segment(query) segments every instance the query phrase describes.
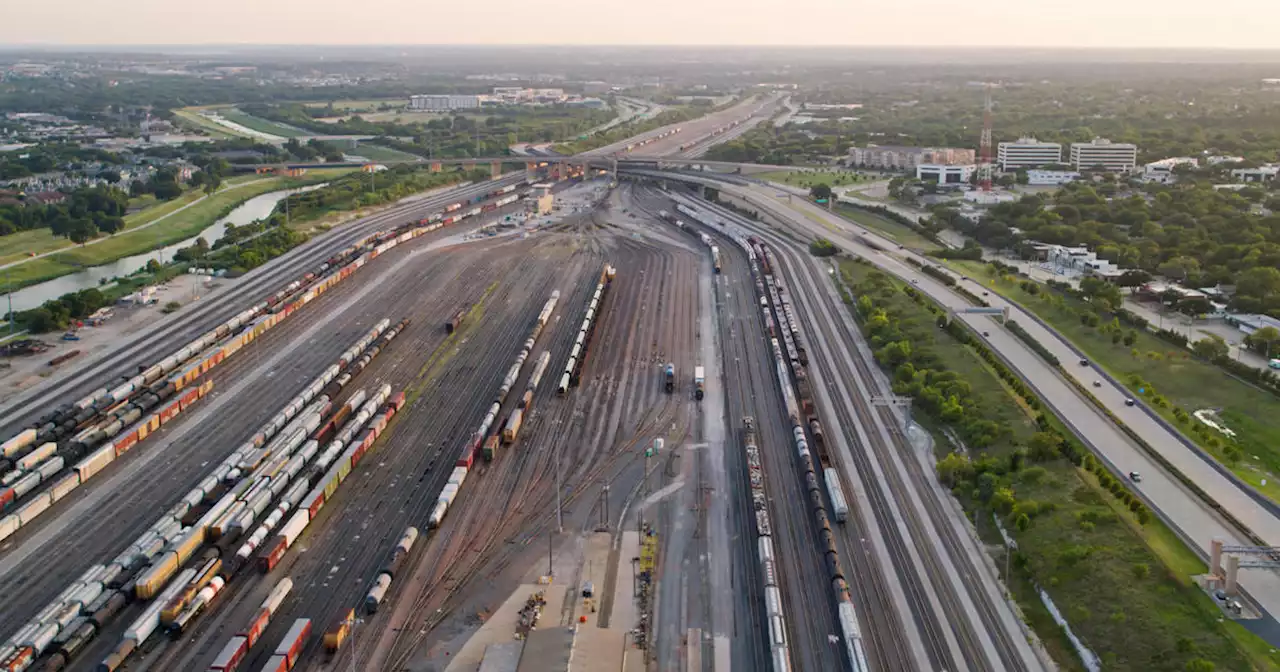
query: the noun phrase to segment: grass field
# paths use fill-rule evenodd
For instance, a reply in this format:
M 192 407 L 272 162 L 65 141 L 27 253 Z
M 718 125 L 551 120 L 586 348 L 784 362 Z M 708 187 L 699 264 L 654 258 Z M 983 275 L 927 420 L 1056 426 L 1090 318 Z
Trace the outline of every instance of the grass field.
M 1126 506 L 1098 484 L 1093 475 L 1061 458 L 998 471 L 996 488 L 1008 488 L 1016 503 L 1015 511 L 1031 512 L 1029 524 L 1020 531 L 1004 513 L 1000 523 L 1018 543 L 1007 582 L 1026 618 L 1063 670 L 1084 670 L 1068 640 L 1038 598 L 1037 587 L 1046 591 L 1086 646 L 1100 656 L 1104 670 L 1181 672 L 1190 660 L 1200 658 L 1214 663 L 1217 670 L 1280 670 L 1280 657 L 1264 642 L 1235 623 L 1220 622 L 1220 611 L 1190 578 L 1207 568 L 1169 529 L 1155 521 L 1141 526 Z M 896 280 L 893 293 L 873 293 L 877 306 L 885 308 L 911 338 L 913 348 L 927 348 L 969 384 L 984 417 L 1005 422 L 1010 432 L 972 458 L 989 457 L 1007 465 L 1011 451 L 1038 430 L 1027 407 L 971 349 L 934 325 L 934 315 L 902 293 Z M 971 515 L 981 535 L 991 546 L 993 559 L 999 568 L 1005 566 L 1003 543 L 990 509 L 977 498 L 972 482 L 953 491 Z M 844 261 L 841 270 L 854 289 L 874 272 L 866 264 Z M 948 441 L 936 426 L 931 428 L 940 447 Z
M 408 106 L 405 98 L 395 98 L 393 99 L 359 100 L 342 100 L 332 101 L 332 106 L 337 110 L 348 113 L 363 111 L 376 110 L 385 105 L 397 106 L 403 108 Z M 329 101 L 313 101 L 304 104 L 308 107 L 325 107 L 329 105 Z
M 18 232 L 7 236 L 0 236 L 0 265 L 19 261 L 33 254 L 37 254 L 75 247 L 75 243 L 63 237 L 54 236 L 47 228 Z M 197 200 L 205 194 L 199 190 L 192 190 L 175 199 L 166 202 L 156 203 L 154 197 L 148 195 L 131 200 L 131 208 L 142 204 L 142 208 L 125 216 L 125 231 L 142 226 Z M 257 175 L 229 178 L 223 185 L 232 186 L 260 179 Z
M 249 115 L 232 108 L 218 110 L 219 115 L 228 120 L 255 131 L 274 135 L 286 138 L 299 137 L 312 134 L 306 131 Z
M 911 249 L 925 252 L 938 249 L 940 246 L 932 242 L 910 227 L 888 219 L 877 214 L 850 205 L 837 202 L 835 206 L 835 212 L 841 216 L 867 228 L 871 229 Z
M 345 153 L 364 157 L 374 161 L 420 161 L 425 159 L 409 153 L 394 149 L 370 144 L 361 144 L 357 148 L 348 150 L 343 150 Z
M 1273 500 L 1280 501 L 1280 423 L 1280 398 L 1232 377 L 1214 365 L 1195 359 L 1186 351 L 1141 330 L 1137 331 L 1138 339 L 1132 347 L 1112 343 L 1112 337 L 1080 323 L 1079 312 L 1089 310 L 1084 302 L 1045 291 L 1033 296 L 1010 278 L 995 274 L 989 266 L 975 262 L 948 262 L 959 271 L 984 280 L 992 289 L 1017 302 L 1043 319 L 1088 355 L 1091 360 L 1125 383 L 1138 395 L 1137 386 L 1130 383 L 1131 376 L 1139 376 L 1150 384 L 1144 387 L 1149 405 L 1248 482 Z M 1190 431 L 1195 419 L 1180 424 L 1171 413 L 1174 405 L 1190 413 L 1202 409 L 1218 409 L 1222 423 L 1237 433 L 1234 443 L 1215 433 L 1217 445 Z M 1228 459 L 1225 448 L 1232 442 L 1240 455 L 1233 461 Z M 1161 407 L 1155 400 L 1156 394 L 1167 400 L 1167 406 Z
M 174 109 L 174 114 L 179 123 L 195 130 L 200 131 L 215 138 L 247 137 L 232 131 L 226 127 L 216 123 L 199 114 L 198 108 Z
M 146 252 L 191 237 L 210 225 L 230 209 L 255 196 L 272 191 L 321 182 L 350 171 L 351 169 L 313 170 L 301 178 L 272 177 L 259 179 L 236 189 L 224 190 L 188 208 L 159 224 L 138 230 L 144 212 L 148 221 L 153 221 L 163 214 L 154 212 L 158 207 L 172 211 L 184 204 L 170 202 L 130 216 L 136 218 L 129 224 L 134 230 L 112 236 L 92 245 L 74 246 L 66 251 L 29 261 L 8 270 L 15 288 L 33 284 L 129 256 Z
M 809 188 L 821 184 L 836 187 L 872 181 L 879 178 L 866 175 L 858 175 L 856 171 L 849 170 L 813 169 L 784 170 L 760 173 L 751 176 L 763 180 L 778 182 L 797 187 Z

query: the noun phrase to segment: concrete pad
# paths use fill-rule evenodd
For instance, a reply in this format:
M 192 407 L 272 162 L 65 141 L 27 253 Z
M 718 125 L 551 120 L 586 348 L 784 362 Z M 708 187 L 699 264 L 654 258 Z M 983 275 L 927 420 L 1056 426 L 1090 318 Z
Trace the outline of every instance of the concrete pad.
M 485 623 L 454 656 L 447 668 L 446 672 L 474 672 L 479 669 L 486 647 L 490 644 L 514 641 L 515 630 L 520 610 L 531 594 L 543 590 L 546 603 L 540 623 L 544 627 L 556 624 L 557 615 L 563 605 L 563 590 L 556 586 L 532 584 L 522 584 L 512 594 L 489 618 Z

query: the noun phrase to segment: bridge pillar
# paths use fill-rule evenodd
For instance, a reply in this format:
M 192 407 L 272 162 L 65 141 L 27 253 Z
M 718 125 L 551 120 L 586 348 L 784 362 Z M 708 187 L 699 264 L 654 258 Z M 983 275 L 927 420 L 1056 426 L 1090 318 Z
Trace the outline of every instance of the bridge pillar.
M 495 179 L 501 176 L 502 172 L 502 165 L 500 161 L 491 162 L 490 170 L 491 174 L 491 178 Z
M 1227 557 L 1227 566 L 1225 586 L 1225 592 L 1232 597 L 1238 594 L 1238 582 L 1239 560 L 1238 556 L 1232 555 Z
M 435 162 L 431 162 L 430 167 L 430 172 L 437 173 L 441 172 L 442 168 L 442 163 L 437 161 Z
M 1211 539 L 1209 573 L 1217 577 L 1223 577 L 1223 569 L 1221 564 L 1224 542 L 1220 539 Z
M 557 163 L 557 169 L 556 177 L 557 181 L 559 181 L 567 179 L 569 171 L 568 165 L 562 161 Z
M 537 170 L 538 166 L 537 162 L 526 162 L 526 172 L 533 175 Z

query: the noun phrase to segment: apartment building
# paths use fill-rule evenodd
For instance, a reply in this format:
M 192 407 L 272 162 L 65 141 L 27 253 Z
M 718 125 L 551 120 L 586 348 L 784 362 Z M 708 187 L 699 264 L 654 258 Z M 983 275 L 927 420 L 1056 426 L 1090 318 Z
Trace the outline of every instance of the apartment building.
M 998 142 L 998 152 L 997 161 L 1002 171 L 1007 172 L 1014 171 L 1020 168 L 1036 168 L 1047 165 L 1060 164 L 1062 160 L 1062 147 L 1061 143 L 1041 142 L 1033 137 L 1023 137 L 1014 142 Z
M 1088 143 L 1072 143 L 1070 151 L 1070 157 L 1071 165 L 1077 170 L 1087 170 L 1094 169 L 1100 166 L 1111 172 L 1128 172 L 1135 169 L 1138 147 L 1130 143 L 1116 143 L 1104 138 L 1096 138 Z
M 952 165 L 974 164 L 976 160 L 975 151 L 971 149 L 957 148 L 935 148 L 892 146 L 871 146 L 865 147 L 852 147 L 849 151 L 851 165 L 889 170 L 914 171 L 916 167 L 923 164 Z
M 443 111 L 480 108 L 481 103 L 480 96 L 476 95 L 430 94 L 428 95 L 414 95 L 410 97 L 409 108 L 414 110 L 435 111 Z

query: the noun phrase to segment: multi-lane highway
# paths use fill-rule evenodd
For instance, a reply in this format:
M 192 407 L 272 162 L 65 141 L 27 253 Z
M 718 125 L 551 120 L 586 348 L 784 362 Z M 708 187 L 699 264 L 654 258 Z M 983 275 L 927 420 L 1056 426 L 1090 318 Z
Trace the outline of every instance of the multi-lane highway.
M 904 259 L 914 258 L 921 263 L 933 263 L 882 237 L 798 198 L 780 197 L 777 187 L 744 182 L 734 184 L 695 175 L 686 179 L 710 183 L 769 212 L 805 238 L 825 237 L 898 277 L 912 281 L 941 304 L 958 312 L 958 317 L 982 333 L 989 346 L 1018 371 L 1093 450 L 1121 477 L 1133 470 L 1143 474 L 1141 483 L 1129 483 L 1196 552 L 1206 557 L 1211 540 L 1220 538 L 1229 544 L 1251 545 L 1250 537 L 1221 516 L 1183 484 L 1062 377 L 1069 376 L 1090 389 L 1101 402 L 1160 455 L 1269 545 L 1280 544 L 1280 524 L 1270 503 L 1262 501 L 1141 405 L 1129 408 L 1124 401 L 1131 396 L 1123 386 L 1091 365 L 1077 366 L 1081 354 L 1019 306 L 992 293 L 984 297 L 994 307 L 1007 308 L 1014 319 L 1064 363 L 1062 371 L 1053 368 L 991 316 L 962 313 L 969 302 Z M 1247 569 L 1240 572 L 1241 586 L 1269 614 L 1280 613 L 1280 577 L 1268 570 Z M 960 281 L 976 294 L 988 291 L 976 280 Z M 868 246 L 863 239 L 872 240 L 879 249 Z M 1096 379 L 1102 386 L 1091 387 Z

